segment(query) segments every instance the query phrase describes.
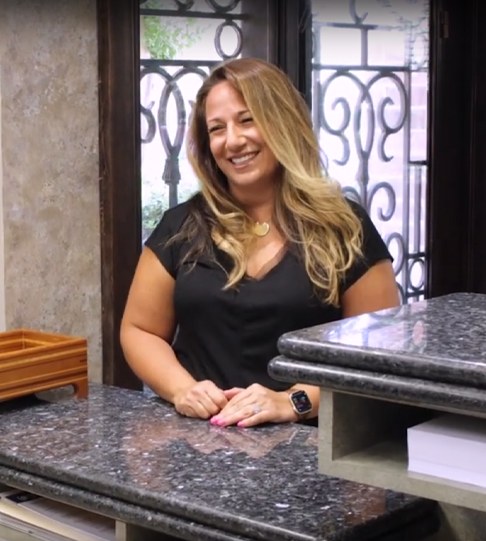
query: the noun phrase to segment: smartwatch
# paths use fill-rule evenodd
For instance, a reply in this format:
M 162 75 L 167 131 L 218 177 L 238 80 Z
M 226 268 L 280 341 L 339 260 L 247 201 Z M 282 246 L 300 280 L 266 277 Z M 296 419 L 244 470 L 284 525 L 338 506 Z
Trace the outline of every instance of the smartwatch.
M 312 411 L 312 404 L 307 394 L 304 390 L 289 390 L 289 399 L 293 409 L 299 418 L 303 418 Z

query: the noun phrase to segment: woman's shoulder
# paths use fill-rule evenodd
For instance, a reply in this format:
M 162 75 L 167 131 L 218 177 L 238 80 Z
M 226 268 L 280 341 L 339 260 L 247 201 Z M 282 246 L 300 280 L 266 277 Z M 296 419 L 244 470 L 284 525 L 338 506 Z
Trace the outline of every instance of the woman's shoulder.
M 172 207 L 164 211 L 161 220 L 163 222 L 168 226 L 172 226 L 171 229 L 179 230 L 182 224 L 189 215 L 190 214 L 191 200 L 187 200 Z
M 191 212 L 195 195 L 188 200 L 178 204 L 164 211 L 161 218 L 156 226 L 145 242 L 145 244 L 151 248 L 153 248 L 161 243 L 165 243 L 169 239 L 176 235 L 181 229 Z
M 354 199 L 349 197 L 345 197 L 346 201 L 354 213 L 360 221 L 362 229 L 365 243 L 368 236 L 380 237 L 381 241 L 381 237 L 377 230 L 375 225 L 369 213 L 362 203 L 357 201 Z
M 188 199 L 188 200 L 178 204 L 164 211 L 159 224 L 165 229 L 169 229 L 173 233 L 177 233 L 181 228 L 184 223 L 189 216 L 197 211 L 197 209 L 201 208 L 201 194 L 198 192 Z
M 359 220 L 361 224 L 363 234 L 365 238 L 369 235 L 378 235 L 375 225 L 371 218 L 369 213 L 362 203 L 353 198 L 346 196 L 345 200 L 355 215 Z
M 357 201 L 349 196 L 345 196 L 344 198 L 346 202 L 352 210 L 357 217 L 361 219 L 365 216 L 367 216 L 367 213 L 365 209 L 362 205 L 362 204 Z

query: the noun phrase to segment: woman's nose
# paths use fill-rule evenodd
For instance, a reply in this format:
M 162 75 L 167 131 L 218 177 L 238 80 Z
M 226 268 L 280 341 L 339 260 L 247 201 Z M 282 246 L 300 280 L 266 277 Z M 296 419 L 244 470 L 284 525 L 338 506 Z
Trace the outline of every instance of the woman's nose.
M 245 143 L 245 139 L 243 130 L 237 126 L 228 126 L 226 136 L 226 146 L 229 148 L 237 148 Z

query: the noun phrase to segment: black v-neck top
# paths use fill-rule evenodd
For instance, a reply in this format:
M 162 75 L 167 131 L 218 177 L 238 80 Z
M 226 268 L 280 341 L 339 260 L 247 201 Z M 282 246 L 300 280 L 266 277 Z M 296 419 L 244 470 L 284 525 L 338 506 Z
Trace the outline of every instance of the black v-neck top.
M 316 297 L 303 265 L 290 249 L 261 279 L 244 278 L 237 287 L 223 290 L 227 277 L 224 269 L 230 264 L 228 255 L 214 247 L 217 262 L 204 258 L 197 261 L 194 267 L 192 261 L 179 264 L 187 248 L 187 242 L 166 242 L 180 229 L 189 212 L 189 202 L 185 202 L 165 212 L 161 220 L 146 242 L 146 246 L 152 250 L 165 268 L 175 280 L 174 306 L 178 329 L 172 345 L 179 362 L 198 380 L 211 379 L 219 388 L 246 387 L 255 382 L 275 390 L 285 390 L 290 384 L 274 381 L 267 373 L 268 362 L 278 354 L 277 340 L 283 333 L 340 319 L 342 315 L 341 310 L 322 302 Z M 356 262 L 346 276 L 343 291 L 354 283 L 373 265 L 382 259 L 391 259 L 390 253 L 364 209 L 355 203 L 349 202 L 363 224 L 363 258 Z

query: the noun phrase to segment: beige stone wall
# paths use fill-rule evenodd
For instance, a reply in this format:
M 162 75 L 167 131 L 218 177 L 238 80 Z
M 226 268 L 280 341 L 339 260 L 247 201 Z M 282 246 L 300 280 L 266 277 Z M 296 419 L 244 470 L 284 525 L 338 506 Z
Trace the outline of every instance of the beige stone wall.
M 2 99 L 1 88 L 2 90 L 1 69 L 0 70 L 0 331 L 4 330 L 6 326 L 5 319 L 5 289 L 4 284 L 5 280 L 4 273 L 5 264 L 4 261 L 4 231 L 3 208 L 3 192 L 1 188 L 3 185 L 3 171 L 2 148 L 2 126 L 1 121 Z
M 101 316 L 98 131 L 96 0 L 2 0 L 0 8 L 0 151 L 3 200 L 3 223 L 4 245 L 0 258 L 4 263 L 4 287 L 6 328 L 26 327 L 87 337 L 89 346 L 90 380 L 101 380 Z

